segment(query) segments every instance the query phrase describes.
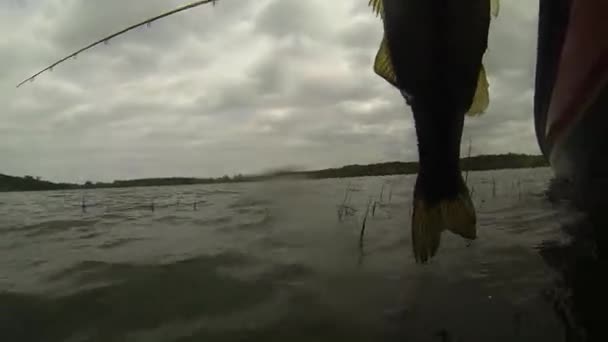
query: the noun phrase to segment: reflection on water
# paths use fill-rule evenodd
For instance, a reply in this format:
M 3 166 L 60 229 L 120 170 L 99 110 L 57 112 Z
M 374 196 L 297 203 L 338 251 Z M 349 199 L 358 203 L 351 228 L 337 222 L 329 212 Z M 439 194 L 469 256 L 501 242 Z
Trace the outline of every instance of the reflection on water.
M 316 181 L 286 180 L 264 183 L 104 190 L 81 192 L 18 193 L 0 194 L 0 341 L 397 341 L 576 341 L 599 334 L 600 317 L 589 314 L 588 308 L 598 307 L 605 286 L 599 278 L 601 248 L 592 245 L 594 231 L 588 219 L 574 211 L 567 203 L 547 200 L 544 194 L 551 175 L 549 169 L 474 172 L 468 176 L 478 210 L 479 239 L 471 244 L 446 234 L 437 257 L 427 266 L 416 265 L 412 258 L 409 224 L 413 176 L 398 176 Z M 377 206 L 367 219 L 362 249 L 359 243 L 361 224 L 369 200 Z M 346 188 L 357 189 L 348 195 L 349 214 L 339 218 L 336 209 L 344 204 Z

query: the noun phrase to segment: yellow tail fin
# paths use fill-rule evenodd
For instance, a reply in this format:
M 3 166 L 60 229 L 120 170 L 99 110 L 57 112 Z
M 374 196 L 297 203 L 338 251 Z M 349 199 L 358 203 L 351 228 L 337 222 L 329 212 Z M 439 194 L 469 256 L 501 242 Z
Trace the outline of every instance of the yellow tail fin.
M 476 238 L 476 214 L 468 190 L 465 186 L 462 192 L 454 199 L 445 199 L 436 204 L 431 206 L 425 201 L 421 199 L 414 199 L 414 205 L 412 219 L 412 237 L 413 249 L 416 262 L 425 263 L 436 254 L 440 244 L 440 238 L 443 231 L 447 230 L 464 238 L 472 240 Z
M 425 263 L 436 254 L 440 243 L 440 239 L 441 235 L 446 228 L 443 219 L 441 211 L 439 206 L 429 207 L 425 201 L 421 200 L 414 200 L 414 205 L 412 217 L 412 237 L 413 249 L 416 262 Z

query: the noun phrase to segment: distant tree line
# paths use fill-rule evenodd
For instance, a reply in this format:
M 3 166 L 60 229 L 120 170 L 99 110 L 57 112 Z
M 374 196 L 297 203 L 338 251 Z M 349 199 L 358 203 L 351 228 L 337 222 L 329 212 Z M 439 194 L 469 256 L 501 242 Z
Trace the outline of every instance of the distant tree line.
M 305 172 L 299 173 L 312 178 L 336 178 L 389 175 L 402 174 L 417 174 L 419 166 L 417 162 L 387 162 L 367 165 L 349 165 L 344 167 Z M 545 167 L 550 166 L 543 156 L 510 153 L 499 155 L 484 155 L 462 158 L 460 162 L 462 171 L 471 170 L 479 171 L 484 170 Z
M 0 192 L 17 191 L 30 191 L 51 190 L 74 189 L 78 188 L 79 186 L 75 184 L 61 183 L 55 183 L 43 180 L 39 177 L 28 176 L 18 177 L 0 174 Z
M 366 165 L 349 165 L 337 168 L 309 171 L 279 171 L 257 175 L 236 175 L 232 177 L 227 175 L 217 178 L 191 178 L 185 177 L 153 178 L 126 180 L 116 180 L 110 183 L 100 182 L 95 183 L 88 181 L 83 184 L 55 183 L 31 176 L 17 177 L 0 174 L 0 192 L 15 191 L 35 191 L 101 188 L 117 188 L 155 186 L 167 186 L 226 183 L 259 181 L 282 177 L 297 177 L 317 179 L 374 176 L 405 174 L 414 174 L 418 172 L 418 162 L 386 162 Z M 484 155 L 469 157 L 461 159 L 461 170 L 490 170 L 516 168 L 531 168 L 548 166 L 546 159 L 542 156 L 509 153 L 500 155 Z

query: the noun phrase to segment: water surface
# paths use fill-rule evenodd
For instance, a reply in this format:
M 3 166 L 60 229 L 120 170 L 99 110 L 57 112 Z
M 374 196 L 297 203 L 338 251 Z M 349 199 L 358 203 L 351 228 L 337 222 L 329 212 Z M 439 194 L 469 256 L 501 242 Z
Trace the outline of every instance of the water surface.
M 548 261 L 546 251 L 569 243 L 561 228 L 581 218 L 565 203 L 549 202 L 544 195 L 552 173 L 545 168 L 470 173 L 468 179 L 478 211 L 478 240 L 470 244 L 454 235 L 444 234 L 438 256 L 427 266 L 416 265 L 412 257 L 409 219 L 414 176 L 400 176 L 318 180 L 282 180 L 259 183 L 0 194 L 0 341 L 7 341 L 405 341 L 564 341 L 573 335 L 573 320 L 558 303 L 566 303 L 560 272 Z M 377 202 L 374 214 L 369 210 L 362 249 L 358 241 L 368 201 Z M 337 211 L 344 202 L 346 188 L 349 211 L 340 218 Z

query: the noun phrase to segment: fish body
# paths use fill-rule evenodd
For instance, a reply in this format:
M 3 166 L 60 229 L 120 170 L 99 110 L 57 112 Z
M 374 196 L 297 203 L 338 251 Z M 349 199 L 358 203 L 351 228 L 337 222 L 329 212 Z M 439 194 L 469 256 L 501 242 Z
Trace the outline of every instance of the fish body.
M 376 72 L 399 90 L 412 110 L 415 124 L 418 143 L 419 169 L 414 191 L 414 208 L 412 216 L 412 236 L 414 255 L 417 261 L 426 262 L 437 252 L 442 231 L 448 230 L 468 239 L 476 239 L 476 214 L 459 166 L 461 140 L 465 114 L 482 110 L 487 106 L 487 84 L 481 60 L 486 50 L 491 13 L 490 0 L 383 0 L 380 7 L 384 29 L 384 37 L 375 64 Z

